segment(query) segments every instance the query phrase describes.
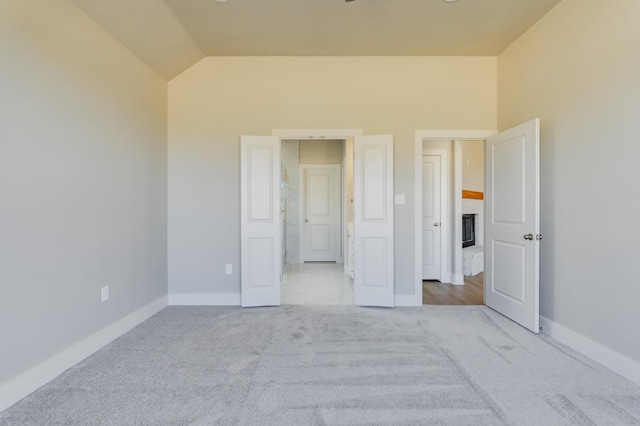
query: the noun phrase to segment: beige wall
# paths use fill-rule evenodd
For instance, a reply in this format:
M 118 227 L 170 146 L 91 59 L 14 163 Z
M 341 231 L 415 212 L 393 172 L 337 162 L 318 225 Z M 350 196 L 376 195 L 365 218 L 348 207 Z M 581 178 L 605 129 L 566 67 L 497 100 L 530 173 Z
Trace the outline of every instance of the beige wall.
M 344 140 L 300 140 L 300 164 L 342 164 L 343 160 L 344 146 Z
M 67 0 L 0 0 L 0 346 L 0 385 L 166 294 L 166 82 L 134 56 Z M 106 303 L 100 303 L 101 286 L 110 285 L 111 299 Z M 0 408 L 6 394 L 0 389 Z
M 461 141 L 462 151 L 462 189 L 480 192 L 484 192 L 484 145 L 483 141 Z
M 640 288 L 637 271 L 640 231 L 636 223 L 640 209 L 638 160 L 640 156 L 640 34 L 640 2 L 636 0 L 565 0 L 499 56 L 499 128 L 504 129 L 537 116 L 541 117 L 541 230 L 544 236 L 541 246 L 541 312 L 543 316 L 640 362 L 640 340 L 638 336 Z
M 496 125 L 496 58 L 482 57 L 214 57 L 205 59 L 169 82 L 169 293 L 216 293 L 239 294 L 239 275 L 224 275 L 224 263 L 240 264 L 239 136 L 243 134 L 269 135 L 273 129 L 357 128 L 368 134 L 394 134 L 395 192 L 406 195 L 407 203 L 395 207 L 395 278 L 397 294 L 414 294 L 414 143 L 416 129 L 493 129 Z

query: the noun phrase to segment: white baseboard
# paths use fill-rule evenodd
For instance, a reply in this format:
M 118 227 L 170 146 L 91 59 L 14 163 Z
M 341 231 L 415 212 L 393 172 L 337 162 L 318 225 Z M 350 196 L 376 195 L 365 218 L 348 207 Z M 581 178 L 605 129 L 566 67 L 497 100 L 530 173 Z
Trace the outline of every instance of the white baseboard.
M 411 307 L 422 306 L 422 296 L 421 294 L 417 297 L 414 295 L 394 295 L 394 303 L 396 307 Z
M 453 279 L 451 283 L 451 284 L 456 285 L 464 285 L 464 275 L 460 274 L 453 274 Z
M 439 281 L 442 283 L 452 283 L 452 274 L 447 272 L 448 273 L 441 273 L 441 276 Z
M 170 305 L 185 306 L 241 306 L 241 295 L 238 293 L 186 293 L 184 294 L 169 294 L 168 300 Z
M 543 329 L 543 333 L 551 337 L 578 352 L 590 358 L 622 376 L 639 385 L 640 385 L 640 362 L 635 361 L 625 356 L 566 327 L 556 323 L 544 317 L 540 316 L 540 324 Z
M 8 382 L 0 386 L 0 412 L 5 410 L 20 400 L 52 380 L 68 369 L 77 364 L 103 347 L 162 310 L 167 306 L 167 296 L 163 296 L 79 342 L 60 353 L 52 357 Z

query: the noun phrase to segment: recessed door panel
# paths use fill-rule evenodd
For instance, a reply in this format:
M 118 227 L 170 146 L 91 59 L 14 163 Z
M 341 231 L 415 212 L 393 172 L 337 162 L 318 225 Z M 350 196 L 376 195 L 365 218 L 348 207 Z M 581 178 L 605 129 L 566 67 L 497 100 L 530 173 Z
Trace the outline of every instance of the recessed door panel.
M 498 264 L 502 266 L 498 268 L 494 268 L 491 285 L 493 291 L 518 303 L 524 304 L 525 300 L 525 294 L 524 290 L 525 282 L 524 268 L 525 260 L 525 247 L 521 244 L 499 241 L 493 240 L 493 259 L 494 265 Z
M 387 154 L 384 146 L 371 146 L 367 147 L 363 147 L 361 154 L 362 158 L 361 161 L 363 178 L 361 184 L 362 184 L 363 208 L 361 211 L 363 221 L 384 221 L 386 213 L 387 194 L 386 181 L 386 156 Z
M 272 184 L 274 172 L 273 167 L 273 159 L 274 153 L 272 147 L 260 145 L 247 147 L 247 172 L 249 180 L 247 188 L 248 192 L 248 198 L 247 198 L 249 213 L 249 221 L 272 221 L 273 207 L 274 197 Z
M 362 238 L 362 252 L 363 262 L 368 266 L 364 270 L 364 281 L 363 286 L 370 287 L 384 288 L 387 284 L 387 269 L 386 271 L 387 263 L 387 246 L 388 240 L 385 238 Z
M 516 137 L 508 139 L 494 145 L 492 149 L 492 154 L 494 167 L 493 190 L 494 223 L 512 223 L 525 224 L 525 199 L 527 195 L 525 184 L 525 140 L 523 136 L 519 135 Z
M 313 174 L 309 176 L 309 194 L 310 192 L 309 211 L 310 215 L 329 215 L 330 211 L 329 177 L 329 175 L 323 175 Z
M 248 272 L 248 284 L 251 288 L 262 287 L 273 287 L 275 284 L 272 278 L 273 274 L 274 261 L 274 240 L 271 238 L 249 238 L 248 243 L 249 247 L 248 252 L 249 259 L 248 260 L 249 265 Z
M 309 224 L 310 233 L 309 231 L 310 242 L 310 251 L 326 251 L 330 249 L 330 226 L 327 224 Z

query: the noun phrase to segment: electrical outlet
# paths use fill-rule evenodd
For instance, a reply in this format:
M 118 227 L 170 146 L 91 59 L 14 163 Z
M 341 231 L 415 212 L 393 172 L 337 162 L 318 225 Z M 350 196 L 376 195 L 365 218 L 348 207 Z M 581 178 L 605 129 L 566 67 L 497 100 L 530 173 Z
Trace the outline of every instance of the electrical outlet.
M 110 295 L 109 294 L 109 286 L 103 286 L 101 289 L 101 302 L 105 302 L 108 300 L 109 300 Z
M 227 275 L 231 275 L 232 273 L 232 264 L 226 264 L 225 269 L 225 271 Z

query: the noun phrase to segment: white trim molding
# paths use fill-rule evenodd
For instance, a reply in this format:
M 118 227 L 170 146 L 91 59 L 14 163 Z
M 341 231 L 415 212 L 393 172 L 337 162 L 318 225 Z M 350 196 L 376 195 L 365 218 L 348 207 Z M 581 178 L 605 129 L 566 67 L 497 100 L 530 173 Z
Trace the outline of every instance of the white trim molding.
M 611 370 L 623 377 L 639 385 L 640 385 L 640 363 L 625 356 L 566 327 L 552 321 L 540 315 L 540 324 L 542 328 L 542 333 L 556 340 L 574 350 L 601 364 Z
M 451 284 L 454 285 L 464 285 L 464 276 L 463 274 L 454 273 L 452 276 Z
M 240 293 L 179 293 L 177 294 L 169 294 L 168 301 L 169 306 L 241 306 L 241 297 Z
M 74 366 L 165 308 L 168 304 L 167 296 L 163 296 L 77 343 L 67 349 L 25 372 L 8 382 L 0 386 L 0 412 L 6 409 L 52 380 L 68 369 Z
M 299 139 L 350 139 L 358 136 L 362 136 L 362 129 L 272 129 L 272 136 L 280 137 L 281 140 L 292 139 L 298 140 Z

